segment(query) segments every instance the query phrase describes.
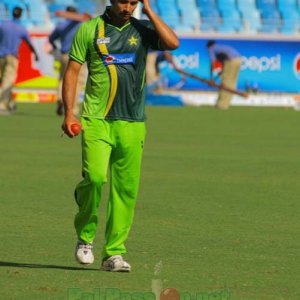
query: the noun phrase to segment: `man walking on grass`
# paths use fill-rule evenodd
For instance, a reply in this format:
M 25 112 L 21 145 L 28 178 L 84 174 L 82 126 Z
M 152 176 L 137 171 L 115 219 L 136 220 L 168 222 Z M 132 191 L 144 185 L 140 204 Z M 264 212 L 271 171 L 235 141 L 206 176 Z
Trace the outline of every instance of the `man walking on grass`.
M 107 170 L 110 169 L 110 186 L 105 233 L 105 242 L 102 252 L 102 270 L 130 272 L 131 265 L 122 258 L 127 251 L 125 245 L 133 220 L 139 185 L 141 163 L 146 131 L 145 126 L 145 66 L 148 49 L 161 50 L 175 50 L 179 45 L 178 39 L 174 32 L 159 18 L 151 8 L 149 0 L 143 0 L 143 12 L 148 16 L 149 20 L 136 20 L 132 15 L 138 4 L 139 0 L 111 0 L 111 6 L 107 8 L 104 14 L 82 24 L 74 38 L 69 56 L 70 60 L 63 81 L 63 97 L 65 116 L 62 128 L 69 137 L 75 136 L 70 126 L 75 123 L 82 125 L 82 166 L 83 180 L 76 186 L 75 197 L 78 208 L 78 212 L 75 217 L 75 226 L 78 240 L 75 251 L 75 255 L 78 262 L 84 264 L 89 264 L 94 262 L 93 246 L 98 222 L 98 210 L 102 195 L 103 185 L 107 180 Z M 81 67 L 86 61 L 89 73 L 83 105 L 83 111 L 80 123 L 73 112 L 73 108 L 78 75 Z

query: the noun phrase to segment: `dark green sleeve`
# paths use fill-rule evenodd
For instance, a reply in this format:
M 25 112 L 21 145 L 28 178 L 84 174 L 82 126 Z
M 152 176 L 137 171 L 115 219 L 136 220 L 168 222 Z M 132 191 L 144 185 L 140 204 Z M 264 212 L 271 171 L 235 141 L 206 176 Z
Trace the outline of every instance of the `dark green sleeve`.
M 155 30 L 154 27 L 150 21 L 146 20 L 140 20 L 138 24 L 139 30 L 140 30 L 143 37 L 143 40 L 148 44 L 151 49 L 156 50 L 165 50 L 163 49 L 162 49 L 158 35 Z

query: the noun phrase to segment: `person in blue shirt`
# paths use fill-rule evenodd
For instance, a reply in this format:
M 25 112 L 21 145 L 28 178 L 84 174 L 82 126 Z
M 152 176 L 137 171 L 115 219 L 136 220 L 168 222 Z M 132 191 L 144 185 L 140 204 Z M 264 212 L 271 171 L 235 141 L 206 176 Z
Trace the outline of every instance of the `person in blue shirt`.
M 73 38 L 77 30 L 81 24 L 80 21 L 68 19 L 64 21 L 57 24 L 57 25 L 49 37 L 49 41 L 53 48 L 53 52 L 57 51 L 58 47 L 56 41 L 60 42 L 60 53 L 59 57 L 60 63 L 60 67 L 59 82 L 57 94 L 58 96 L 56 113 L 59 115 L 63 115 L 62 89 L 62 82 L 65 71 L 68 63 L 69 57 L 69 53 Z M 83 67 L 79 76 L 78 85 L 77 87 L 76 98 L 74 109 L 74 114 L 77 115 L 79 114 L 80 101 L 80 97 L 81 89 L 84 83 L 85 79 L 85 72 Z M 66 12 L 77 13 L 77 9 L 72 6 L 66 6 Z
M 225 86 L 232 89 L 236 89 L 239 74 L 241 66 L 241 56 L 239 52 L 234 48 L 228 45 L 224 44 L 219 44 L 215 41 L 211 40 L 207 42 L 207 46 L 210 60 L 210 79 L 213 83 L 213 71 L 214 65 L 217 61 L 221 63 L 222 70 L 220 74 L 221 80 L 221 85 Z M 216 107 L 222 109 L 228 109 L 233 95 L 229 92 L 219 88 L 218 100 L 217 98 Z
M 12 97 L 12 91 L 15 80 L 17 75 L 18 63 L 18 54 L 20 45 L 23 39 L 26 42 L 30 49 L 35 55 L 35 60 L 38 61 L 39 60 L 38 55 L 30 40 L 29 34 L 25 27 L 21 26 L 19 22 L 22 15 L 23 9 L 17 6 L 13 10 L 13 19 L 11 20 L 3 21 L 0 25 L 0 80 L 1 84 L 0 97 L 0 114 L 10 114 L 16 110 L 16 105 Z

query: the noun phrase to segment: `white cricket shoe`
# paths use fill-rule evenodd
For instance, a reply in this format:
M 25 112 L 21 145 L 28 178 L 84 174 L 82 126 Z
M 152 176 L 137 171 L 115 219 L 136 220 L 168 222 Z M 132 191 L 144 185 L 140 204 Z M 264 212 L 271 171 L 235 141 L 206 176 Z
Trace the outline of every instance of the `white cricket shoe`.
M 81 264 L 87 264 L 85 265 L 92 264 L 94 261 L 94 257 L 92 249 L 93 249 L 93 243 L 85 243 L 81 241 L 78 241 L 76 245 L 75 253 L 75 257 L 77 261 Z
M 125 261 L 121 255 L 114 255 L 110 257 L 102 262 L 102 266 L 101 269 L 105 271 L 118 272 L 129 272 L 131 271 L 131 267 L 130 264 Z

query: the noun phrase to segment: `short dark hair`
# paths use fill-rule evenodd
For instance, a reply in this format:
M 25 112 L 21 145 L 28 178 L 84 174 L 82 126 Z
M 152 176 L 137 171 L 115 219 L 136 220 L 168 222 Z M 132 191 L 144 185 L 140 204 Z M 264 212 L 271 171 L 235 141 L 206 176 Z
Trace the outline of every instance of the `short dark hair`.
M 20 19 L 22 15 L 23 9 L 21 7 L 17 6 L 13 8 L 12 14 L 14 19 Z
M 207 48 L 211 47 L 212 46 L 217 42 L 213 40 L 209 40 L 207 43 Z
M 66 9 L 67 12 L 77 12 L 78 11 L 76 7 L 72 6 L 67 6 Z

